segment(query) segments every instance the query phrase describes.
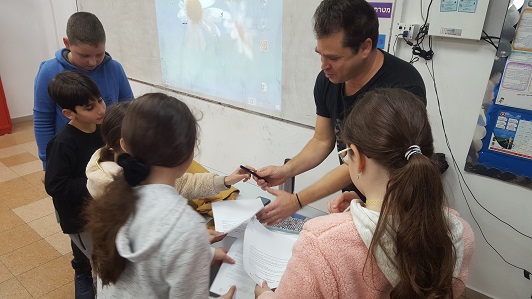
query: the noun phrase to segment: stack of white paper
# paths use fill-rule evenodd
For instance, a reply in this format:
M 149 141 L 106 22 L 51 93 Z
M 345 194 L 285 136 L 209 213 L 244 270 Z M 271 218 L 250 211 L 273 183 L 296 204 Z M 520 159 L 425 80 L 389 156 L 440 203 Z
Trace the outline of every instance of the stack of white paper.
M 237 228 L 241 229 L 243 223 L 247 226 L 230 248 L 228 255 L 235 260 L 235 264 L 222 264 L 212 285 L 210 291 L 220 295 L 225 294 L 233 284 L 237 286 L 236 298 L 254 298 L 255 283 L 261 285 L 265 280 L 272 289 L 277 287 L 291 257 L 293 245 L 297 239 L 294 235 L 287 235 L 269 230 L 256 219 L 254 215 L 263 208 L 262 201 L 257 198 L 258 202 L 254 200 L 223 201 L 213 203 L 213 212 L 216 230 L 227 233 Z

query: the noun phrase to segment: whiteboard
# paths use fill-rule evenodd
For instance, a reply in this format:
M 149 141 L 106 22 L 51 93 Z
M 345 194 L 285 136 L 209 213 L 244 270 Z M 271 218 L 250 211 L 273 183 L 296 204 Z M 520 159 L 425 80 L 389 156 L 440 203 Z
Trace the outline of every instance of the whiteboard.
M 320 58 L 315 52 L 316 41 L 313 33 L 312 22 L 313 13 L 321 0 L 267 0 L 271 1 L 282 1 L 283 12 L 282 17 L 282 79 L 279 83 L 281 92 L 281 104 L 280 111 L 271 110 L 189 90 L 175 88 L 166 84 L 163 79 L 161 63 L 156 6 L 156 0 L 78 0 L 78 10 L 94 13 L 103 23 L 107 36 L 106 49 L 112 57 L 122 64 L 128 77 L 134 81 L 169 89 L 206 101 L 222 105 L 305 126 L 314 126 L 315 118 L 315 108 L 313 90 L 315 79 L 320 70 Z M 392 22 L 391 18 L 383 24 L 382 19 L 380 31 L 386 34 L 386 47 L 389 42 L 389 35 Z M 176 4 L 185 0 L 175 0 Z M 265 1 L 263 0 L 247 0 L 251 1 Z M 382 2 L 382 0 L 377 0 L 373 2 Z

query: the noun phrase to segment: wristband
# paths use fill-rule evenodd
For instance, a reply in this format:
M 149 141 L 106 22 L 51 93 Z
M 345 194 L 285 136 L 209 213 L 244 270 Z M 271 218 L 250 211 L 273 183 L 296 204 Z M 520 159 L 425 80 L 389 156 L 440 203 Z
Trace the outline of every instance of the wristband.
M 295 193 L 296 198 L 299 206 L 301 210 L 302 206 L 303 207 L 299 198 L 298 193 Z

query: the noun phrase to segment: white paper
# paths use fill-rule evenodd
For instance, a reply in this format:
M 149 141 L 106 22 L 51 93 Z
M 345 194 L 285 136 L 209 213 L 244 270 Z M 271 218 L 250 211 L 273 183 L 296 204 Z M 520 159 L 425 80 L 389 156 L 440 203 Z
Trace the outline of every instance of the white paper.
M 216 231 L 226 233 L 228 233 L 237 228 L 243 223 L 247 221 L 262 209 L 264 206 L 260 198 L 256 198 L 252 199 L 243 199 L 226 201 L 212 202 L 212 209 Z
M 279 284 L 281 277 L 285 270 L 292 253 L 292 248 L 297 239 L 293 237 L 273 232 L 264 227 L 254 216 L 250 221 L 245 231 L 243 255 L 244 257 L 244 268 L 247 274 L 254 280 L 256 284 L 261 285 L 263 281 L 267 282 L 270 288 L 276 288 Z
M 223 263 L 220 268 L 211 286 L 210 291 L 219 295 L 222 295 L 226 293 L 232 285 L 236 285 L 236 292 L 233 298 L 236 299 L 243 299 L 254 298 L 255 282 L 245 271 L 243 265 L 243 239 L 238 239 L 233 244 L 227 254 L 235 260 L 235 264 Z
M 237 227 L 227 234 L 228 237 L 232 237 L 236 239 L 243 239 L 245 234 L 245 232 L 248 222 L 249 224 L 249 219 L 248 221 L 246 221 Z

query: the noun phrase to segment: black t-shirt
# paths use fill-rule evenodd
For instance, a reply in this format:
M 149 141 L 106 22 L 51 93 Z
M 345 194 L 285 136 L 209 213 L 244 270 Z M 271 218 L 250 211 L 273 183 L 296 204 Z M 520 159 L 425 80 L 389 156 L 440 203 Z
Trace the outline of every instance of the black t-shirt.
M 345 83 L 335 84 L 325 77 L 324 71 L 320 72 L 317 77 L 314 89 L 314 95 L 317 115 L 331 119 L 334 127 L 338 142 L 338 134 L 344 119 L 349 113 L 352 107 L 356 102 L 364 93 L 377 88 L 399 88 L 407 90 L 420 97 L 426 106 L 426 97 L 425 86 L 422 78 L 417 69 L 410 64 L 386 52 L 380 50 L 384 55 L 383 65 L 373 77 L 357 92 L 349 97 L 344 95 Z M 338 143 L 339 150 L 344 149 L 346 145 Z
M 61 227 L 64 233 L 69 234 L 82 232 L 85 221 L 82 214 L 89 197 L 87 186 L 86 167 L 91 157 L 96 150 L 103 146 L 99 125 L 94 133 L 86 133 L 71 125 L 67 124 L 51 139 L 47 146 L 46 152 L 47 164 L 45 179 L 45 188 L 48 194 L 52 197 L 55 209 L 58 213 Z
M 377 72 L 359 91 L 354 94 L 349 96 L 345 96 L 344 91 L 345 83 L 336 84 L 331 82 L 325 75 L 323 70 L 318 74 L 314 89 L 314 95 L 317 115 L 331 119 L 335 130 L 338 151 L 344 149 L 346 145 L 339 138 L 339 133 L 344 119 L 350 112 L 357 100 L 361 98 L 364 93 L 377 88 L 399 88 L 407 90 L 418 96 L 419 96 L 426 106 L 426 93 L 424 81 L 415 67 L 408 63 L 386 52 L 380 50 L 384 55 L 384 59 L 382 67 Z M 343 189 L 345 191 L 356 191 L 364 202 L 366 198 L 357 189 L 353 184 Z

